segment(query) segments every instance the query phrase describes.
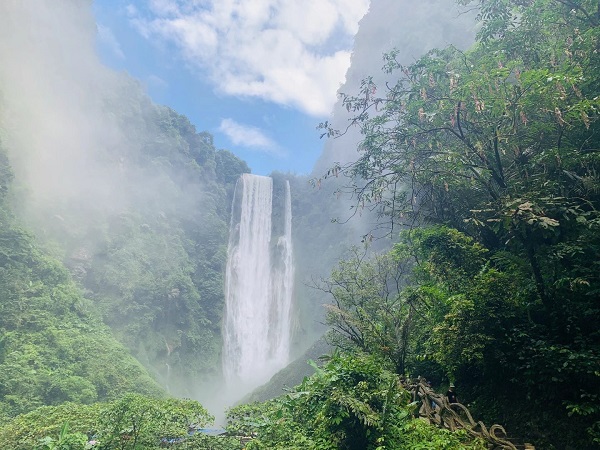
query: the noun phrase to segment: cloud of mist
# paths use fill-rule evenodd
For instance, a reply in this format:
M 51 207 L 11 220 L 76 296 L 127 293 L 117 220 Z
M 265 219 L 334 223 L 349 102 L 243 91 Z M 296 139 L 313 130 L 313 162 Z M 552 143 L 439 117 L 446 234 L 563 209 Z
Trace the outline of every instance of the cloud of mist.
M 21 207 L 44 221 L 44 214 L 50 217 L 67 212 L 83 221 L 87 210 L 104 211 L 104 215 L 118 214 L 123 208 L 150 202 L 158 207 L 186 201 L 170 180 L 159 176 L 146 167 L 154 147 L 169 146 L 172 142 L 148 142 L 155 136 L 166 136 L 153 121 L 162 107 L 153 105 L 140 84 L 124 73 L 117 73 L 102 65 L 95 52 L 96 39 L 106 39 L 106 34 L 96 28 L 90 2 L 66 0 L 8 0 L 0 2 L 0 126 L 3 131 L 2 141 L 9 153 L 19 184 L 26 187 Z
M 7 0 L 0 3 L 0 124 L 5 131 L 4 143 L 11 156 L 11 161 L 19 178 L 29 188 L 31 200 L 41 204 L 52 199 L 70 200 L 83 195 L 91 195 L 96 201 L 113 202 L 112 185 L 118 181 L 112 171 L 115 167 L 109 160 L 101 162 L 94 159 L 100 154 L 106 155 L 126 142 L 122 131 L 106 108 L 107 93 L 117 84 L 116 75 L 99 64 L 94 52 L 95 25 L 86 2 L 62 1 Z

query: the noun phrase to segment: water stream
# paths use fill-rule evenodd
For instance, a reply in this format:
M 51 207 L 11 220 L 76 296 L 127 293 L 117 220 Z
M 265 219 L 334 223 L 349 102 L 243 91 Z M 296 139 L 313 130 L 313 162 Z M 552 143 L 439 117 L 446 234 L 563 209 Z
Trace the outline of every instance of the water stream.
M 242 394 L 248 392 L 267 381 L 275 373 L 288 363 L 290 351 L 290 330 L 294 272 L 291 221 L 291 199 L 289 183 L 285 182 L 284 191 L 283 211 L 274 211 L 273 180 L 268 177 L 245 174 L 238 181 L 232 209 L 232 215 L 225 282 L 225 313 L 223 325 L 223 372 L 227 386 Z M 283 226 L 274 227 L 274 218 L 283 218 Z

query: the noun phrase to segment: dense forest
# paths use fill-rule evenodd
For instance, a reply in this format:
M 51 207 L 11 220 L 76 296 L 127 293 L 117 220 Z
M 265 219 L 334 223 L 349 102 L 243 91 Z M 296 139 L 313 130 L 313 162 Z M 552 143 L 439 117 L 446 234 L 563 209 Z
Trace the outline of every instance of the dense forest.
M 405 388 L 407 379 L 424 375 L 439 392 L 455 383 L 459 399 L 479 421 L 502 424 L 513 438 L 533 443 L 538 449 L 600 449 L 600 159 L 599 154 L 600 63 L 600 5 L 598 0 L 459 0 L 467 8 L 476 8 L 481 25 L 474 47 L 464 52 L 451 46 L 431 51 L 410 65 L 397 63 L 394 50 L 384 56 L 383 69 L 395 81 L 379 87 L 368 77 L 359 92 L 343 95 L 349 127 L 361 131 L 358 160 L 345 165 L 337 164 L 311 181 L 291 175 L 295 237 L 305 248 L 297 254 L 300 278 L 325 271 L 341 253 L 340 237 L 359 215 L 374 214 L 380 219 L 375 231 L 367 232 L 326 277 L 298 288 L 298 329 L 315 321 L 317 304 L 326 297 L 327 340 L 336 350 L 312 365 L 313 374 L 277 398 L 229 409 L 226 438 L 187 433 L 210 424 L 212 419 L 200 402 L 172 398 L 195 394 L 188 386 L 219 375 L 220 328 L 230 203 L 236 178 L 250 168 L 232 154 L 214 147 L 210 133 L 198 133 L 188 119 L 167 108 L 152 104 L 133 80 L 119 76 L 120 91 L 104 99 L 113 119 L 131 129 L 129 144 L 96 156 L 102 167 L 119 167 L 118 188 L 133 191 L 115 210 L 79 197 L 30 205 L 30 193 L 11 166 L 10 129 L 0 135 L 0 447 L 14 449 L 148 449 L 168 446 L 184 449 L 486 449 L 489 444 L 462 431 L 451 432 L 415 418 L 420 404 Z M 353 201 L 349 216 L 332 226 L 326 210 L 340 197 Z M 322 123 L 323 134 L 332 139 L 346 132 Z M 302 333 L 318 334 L 323 328 L 317 324 Z
M 333 167 L 327 176 L 343 174 L 350 180 L 343 189 L 355 195 L 356 207 L 376 211 L 391 234 L 403 230 L 392 252 L 365 263 L 359 253 L 354 260 L 343 261 L 323 288 L 336 298 L 329 315 L 335 339 L 344 347 L 362 350 L 388 360 L 398 373 L 428 374 L 434 381 L 453 380 L 478 417 L 501 422 L 515 433 L 531 438 L 544 448 L 591 448 L 599 444 L 600 340 L 597 324 L 599 309 L 599 203 L 598 154 L 599 61 L 598 46 L 600 11 L 598 1 L 480 1 L 481 27 L 476 45 L 466 53 L 451 47 L 433 51 L 408 67 L 397 63 L 392 52 L 386 55 L 384 70 L 399 76 L 395 85 L 376 86 L 367 78 L 359 94 L 345 97 L 351 125 L 361 128 L 360 158 L 350 165 Z M 329 135 L 344 132 L 324 127 Z

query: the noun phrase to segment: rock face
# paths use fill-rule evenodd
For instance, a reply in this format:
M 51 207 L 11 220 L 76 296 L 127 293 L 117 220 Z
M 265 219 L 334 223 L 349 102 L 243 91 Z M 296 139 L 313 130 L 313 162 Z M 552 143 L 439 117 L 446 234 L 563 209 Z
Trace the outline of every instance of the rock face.
M 345 82 L 340 88 L 339 92 L 351 95 L 358 92 L 362 80 L 370 76 L 381 91 L 385 88 L 385 83 L 394 81 L 393 76 L 384 73 L 381 69 L 384 63 L 383 54 L 395 49 L 399 51 L 397 58 L 401 63 L 408 65 L 433 48 L 443 48 L 449 45 L 453 45 L 459 48 L 467 48 L 474 42 L 475 32 L 475 23 L 474 14 L 461 12 L 453 0 L 425 0 L 417 2 L 409 0 L 372 0 L 369 11 L 362 19 L 355 40 L 350 67 L 347 72 Z M 314 176 L 320 176 L 337 161 L 342 164 L 355 160 L 357 144 L 360 140 L 360 132 L 352 127 L 344 136 L 327 141 L 322 154 L 313 171 Z M 339 100 L 335 107 L 330 121 L 335 129 L 344 130 L 348 125 L 349 114 Z

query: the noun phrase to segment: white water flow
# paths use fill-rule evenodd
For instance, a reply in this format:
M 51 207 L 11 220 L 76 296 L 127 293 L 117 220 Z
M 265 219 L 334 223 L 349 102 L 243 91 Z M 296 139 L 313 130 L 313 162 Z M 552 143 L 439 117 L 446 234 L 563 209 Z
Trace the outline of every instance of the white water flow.
M 291 198 L 289 185 L 286 181 L 282 234 L 274 237 L 272 222 L 273 212 L 273 179 L 244 173 L 238 181 L 234 197 L 225 283 L 225 311 L 223 331 L 223 370 L 227 386 L 242 394 L 262 384 L 289 362 L 291 311 L 294 273 L 291 228 Z

